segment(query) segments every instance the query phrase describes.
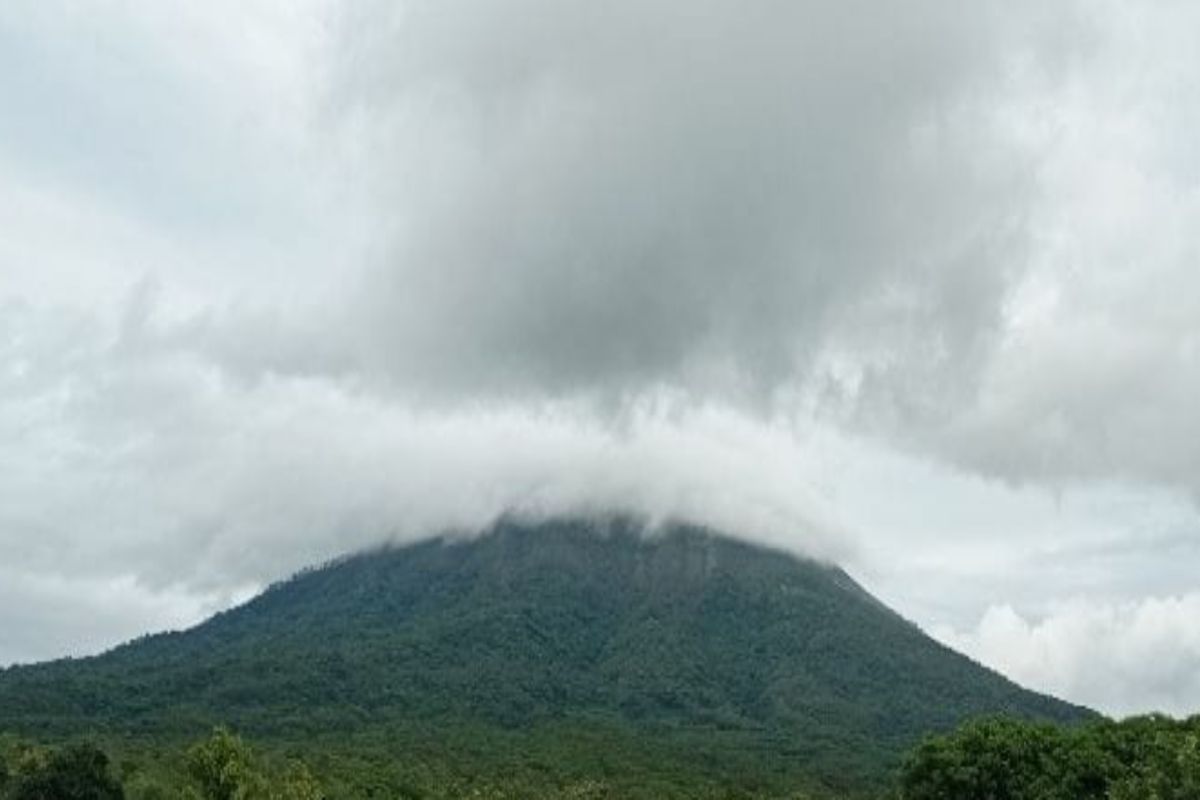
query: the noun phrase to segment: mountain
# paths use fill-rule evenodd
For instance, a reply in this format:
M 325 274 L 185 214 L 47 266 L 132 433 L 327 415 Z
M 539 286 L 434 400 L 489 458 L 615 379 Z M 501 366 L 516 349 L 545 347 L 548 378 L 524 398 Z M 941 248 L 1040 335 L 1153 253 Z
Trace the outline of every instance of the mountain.
M 360 554 L 301 573 L 190 630 L 145 637 L 96 657 L 0 670 L 0 730 L 59 735 L 82 731 L 137 737 L 187 736 L 224 722 L 264 741 L 377 753 L 439 769 L 526 770 L 624 776 L 649 787 L 665 775 L 770 788 L 804 781 L 846 789 L 880 785 L 903 752 L 929 732 L 947 730 L 968 717 L 1002 712 L 1026 718 L 1070 722 L 1090 717 L 1089 711 L 1020 688 L 1004 678 L 937 643 L 867 593 L 841 570 L 681 524 L 650 532 L 628 517 L 601 520 L 563 519 L 529 524 L 506 518 L 475 538 L 445 538 Z

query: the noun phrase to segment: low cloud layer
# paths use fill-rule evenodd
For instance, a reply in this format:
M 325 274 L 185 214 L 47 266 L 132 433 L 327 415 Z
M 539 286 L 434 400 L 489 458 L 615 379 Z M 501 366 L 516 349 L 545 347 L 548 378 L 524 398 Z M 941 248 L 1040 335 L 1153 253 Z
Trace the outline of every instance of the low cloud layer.
M 1200 707 L 1200 689 L 1179 670 L 1139 675 L 1133 659 L 1086 679 L 1070 644 L 1084 628 L 1117 646 L 1195 595 L 1184 565 L 1200 546 L 1200 423 L 1191 408 L 1200 392 L 1200 280 L 1194 266 L 1200 180 L 1200 58 L 1188 37 L 1200 19 L 1189 4 L 924 4 L 665 2 L 355 3 L 262 1 L 185 9 L 119 2 L 91 17 L 28 2 L 0 9 L 0 171 L 0 581 L 0 663 L 88 650 L 147 628 L 183 624 L 293 569 L 371 542 L 481 524 L 505 509 L 631 508 L 655 516 L 684 515 L 851 566 L 872 588 L 923 624 L 961 633 L 954 641 L 1025 680 L 1107 708 Z M 102 617 L 91 637 L 61 608 L 72 590 Z M 1180 612 L 1173 651 L 1157 663 L 1192 664 Z
M 788 429 L 771 429 L 727 411 L 688 411 L 685 418 L 673 417 L 668 399 L 628 410 L 618 430 L 564 405 L 535 408 L 507 405 L 454 413 L 410 409 L 362 390 L 321 380 L 282 376 L 243 383 L 193 354 L 124 327 L 108 329 L 74 317 L 45 317 L 10 309 L 6 322 L 22 334 L 9 340 L 8 362 L 13 366 L 0 383 L 7 442 L 0 463 L 13 479 L 0 487 L 0 524 L 30 570 L 109 574 L 120 564 L 155 587 L 181 580 L 204 591 L 254 582 L 385 539 L 409 539 L 451 528 L 478 529 L 508 508 L 556 514 L 576 507 L 623 507 L 654 517 L 684 516 L 705 519 L 761 540 L 787 536 L 789 545 L 826 559 L 847 555 L 851 546 L 832 523 L 810 481 L 812 468 L 788 476 L 801 454 Z

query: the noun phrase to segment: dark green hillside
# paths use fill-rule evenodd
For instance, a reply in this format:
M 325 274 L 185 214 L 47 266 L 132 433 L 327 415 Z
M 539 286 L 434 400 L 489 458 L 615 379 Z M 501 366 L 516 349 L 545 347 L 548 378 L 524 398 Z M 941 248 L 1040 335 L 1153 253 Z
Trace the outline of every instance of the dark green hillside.
M 505 521 L 478 538 L 426 543 L 362 554 L 295 577 L 189 631 L 144 638 L 97 657 L 0 671 L 0 730 L 59 735 L 83 729 L 122 735 L 195 736 L 222 722 L 264 741 L 361 744 L 365 751 L 385 750 L 433 764 L 480 763 L 490 769 L 609 776 L 620 771 L 652 786 L 656 771 L 708 781 L 778 787 L 811 775 L 830 785 L 874 785 L 925 732 L 948 730 L 970 716 L 999 712 L 1058 721 L 1078 720 L 1088 712 L 1021 688 L 936 643 L 883 606 L 839 570 L 681 526 L 648 537 L 629 519 L 604 522 L 565 520 L 533 525 Z

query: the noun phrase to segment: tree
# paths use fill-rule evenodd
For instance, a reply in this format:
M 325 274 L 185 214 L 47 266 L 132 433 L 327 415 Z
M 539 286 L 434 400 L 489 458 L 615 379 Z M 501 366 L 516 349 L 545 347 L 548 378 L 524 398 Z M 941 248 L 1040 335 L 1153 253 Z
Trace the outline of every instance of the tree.
M 295 762 L 281 775 L 275 773 L 270 776 L 261 768 L 249 747 L 238 737 L 225 728 L 217 728 L 208 739 L 195 745 L 188 751 L 187 764 L 189 774 L 198 785 L 202 800 L 324 800 L 325 796 L 319 784 L 303 763 Z
M 901 797 L 905 800 L 956 800 L 960 798 L 987 798 L 991 800 L 1195 800 L 1200 797 L 1200 717 L 1179 721 L 1157 714 L 1115 722 L 1104 720 L 1080 727 L 1061 728 L 1009 719 L 969 723 L 953 733 L 927 739 L 905 760 L 900 777 Z
M 1036 725 L 1012 719 L 996 718 L 969 723 L 951 735 L 932 737 L 919 746 L 903 765 L 901 776 L 901 793 L 904 800 L 958 800 L 962 798 L 986 798 L 992 800 L 1084 800 L 1085 796 L 1065 794 L 1062 756 L 1066 748 L 1065 735 L 1061 730 L 1047 725 Z
M 1173 735 L 1167 732 L 1159 732 L 1145 743 L 1143 757 L 1127 777 L 1115 783 L 1110 794 L 1111 800 L 1141 800 L 1148 797 L 1157 800 L 1192 800 L 1200 796 L 1200 737 L 1193 733 L 1175 731 Z
M 189 775 L 199 785 L 202 797 L 206 800 L 250 800 L 263 794 L 262 778 L 253 767 L 252 753 L 242 740 L 224 727 L 216 729 L 208 739 L 193 746 L 187 753 L 187 767 Z
M 271 800 L 324 800 L 325 796 L 319 784 L 310 772 L 305 764 L 298 762 L 293 762 L 285 773 L 278 786 L 271 790 Z
M 124 800 L 124 791 L 119 781 L 110 773 L 108 756 L 101 750 L 92 744 L 77 744 L 55 751 L 45 761 L 29 760 L 29 768 L 16 778 L 8 795 L 11 800 Z

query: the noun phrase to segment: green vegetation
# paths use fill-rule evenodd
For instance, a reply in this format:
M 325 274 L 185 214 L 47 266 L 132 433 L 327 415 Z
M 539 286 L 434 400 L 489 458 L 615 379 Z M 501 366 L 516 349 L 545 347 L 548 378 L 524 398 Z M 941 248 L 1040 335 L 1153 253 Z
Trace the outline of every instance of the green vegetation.
M 326 795 L 303 763 L 292 762 L 284 770 L 259 760 L 242 740 L 225 729 L 218 729 L 206 740 L 196 743 L 180 758 L 155 763 L 154 756 L 122 759 L 119 777 L 115 774 L 105 751 L 92 742 L 75 742 L 51 748 L 8 738 L 0 751 L 0 765 L 12 757 L 17 765 L 14 773 L 0 782 L 0 800 L 163 800 L 182 797 L 188 800 L 323 800 Z
M 209 737 L 189 745 L 165 746 L 162 742 L 137 744 L 115 739 L 107 746 L 118 755 L 119 770 L 110 770 L 107 754 L 92 742 L 45 746 L 0 736 L 0 763 L 12 756 L 20 765 L 7 790 L 0 784 L 0 800 L 160 800 L 168 797 L 189 800 L 323 800 L 327 798 L 425 798 L 429 800 L 603 800 L 642 797 L 678 797 L 738 800 L 773 797 L 791 800 L 829 797 L 801 792 L 770 794 L 667 780 L 662 774 L 635 788 L 594 777 L 551 778 L 545 771 L 482 774 L 461 763 L 456 772 L 434 769 L 402 755 L 396 762 L 379 761 L 351 751 L 310 751 L 313 767 L 301 759 L 276 752 L 258 753 L 227 729 L 217 728 Z M 582 763 L 568 767 L 583 770 Z
M 1200 797 L 1200 716 L 1182 721 L 1151 715 L 1119 722 L 1103 721 L 1075 727 L 1060 727 L 1010 719 L 990 719 L 973 722 L 950 734 L 932 737 L 915 749 L 904 762 L 899 779 L 902 800 L 962 800 L 970 797 L 991 800 L 1195 800 Z
M 188 750 L 186 760 L 188 774 L 203 800 L 321 800 L 325 795 L 305 763 L 293 761 L 281 774 L 271 775 L 260 767 L 251 751 L 239 738 L 223 728 L 218 728 L 208 740 L 197 743 Z
M 599 784 L 618 797 L 785 796 L 794 791 L 842 795 L 885 789 L 903 754 L 929 732 L 948 731 L 973 716 L 1002 713 L 1035 720 L 1075 722 L 1094 717 L 1088 711 L 1027 691 L 940 645 L 867 594 L 842 571 L 685 527 L 648 536 L 630 519 L 601 522 L 569 520 L 533 525 L 503 522 L 486 535 L 370 552 L 303 573 L 189 631 L 143 638 L 101 656 L 0 670 L 0 729 L 55 742 L 83 733 L 107 744 L 115 758 L 182 775 L 166 755 L 225 723 L 255 742 L 269 764 L 304 759 L 333 797 L 464 797 L 485 787 L 514 787 L 512 796 L 550 796 Z
M 1200 717 L 1179 721 L 1150 715 L 1118 722 L 1101 720 L 1073 726 L 1060 726 L 1002 717 L 974 720 L 949 733 L 929 737 L 907 755 L 893 779 L 873 793 L 792 789 L 776 791 L 690 782 L 683 776 L 641 774 L 635 782 L 601 777 L 587 760 L 562 761 L 557 779 L 548 771 L 484 772 L 471 762 L 459 764 L 457 771 L 433 768 L 416 754 L 401 754 L 393 761 L 379 761 L 349 750 L 312 748 L 306 760 L 276 750 L 259 754 L 229 730 L 220 727 L 198 742 L 168 748 L 161 743 L 138 746 L 115 739 L 110 745 L 120 767 L 113 768 L 104 750 L 89 741 L 49 747 L 0 736 L 0 800 L 313 800 L 340 798 L 426 798 L 430 800 L 617 800 L 621 798 L 675 797 L 749 800 L 753 798 L 897 800 L 1195 800 L 1200 797 Z
M 90 744 L 76 744 L 51 751 L 35 748 L 26 748 L 18 752 L 16 774 L 9 775 L 6 767 L 0 770 L 0 791 L 4 800 L 123 800 L 124 794 L 121 784 L 110 772 L 108 758 L 102 750 Z

